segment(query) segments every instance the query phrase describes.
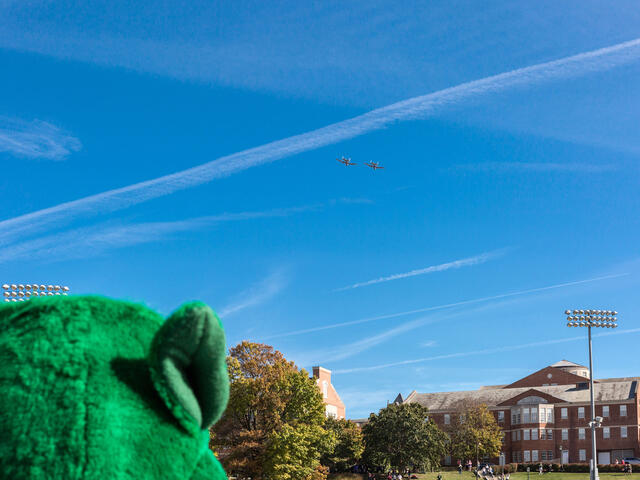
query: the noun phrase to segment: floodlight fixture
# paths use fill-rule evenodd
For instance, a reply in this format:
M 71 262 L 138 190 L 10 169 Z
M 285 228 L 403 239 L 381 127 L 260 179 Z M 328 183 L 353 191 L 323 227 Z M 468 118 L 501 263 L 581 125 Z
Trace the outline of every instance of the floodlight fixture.
M 589 365 L 591 420 L 588 425 L 591 427 L 592 453 L 592 457 L 590 467 L 590 480 L 599 480 L 596 455 L 596 428 L 600 427 L 602 422 L 602 417 L 595 417 L 595 410 L 593 374 L 592 345 L 592 341 L 591 328 L 618 328 L 617 318 L 618 312 L 613 310 L 591 309 L 579 309 L 569 310 L 568 308 L 565 312 L 568 327 L 588 327 Z
M 15 302 L 27 300 L 33 296 L 53 296 L 60 295 L 67 296 L 70 290 L 68 286 L 36 284 L 3 284 L 2 287 L 5 302 Z

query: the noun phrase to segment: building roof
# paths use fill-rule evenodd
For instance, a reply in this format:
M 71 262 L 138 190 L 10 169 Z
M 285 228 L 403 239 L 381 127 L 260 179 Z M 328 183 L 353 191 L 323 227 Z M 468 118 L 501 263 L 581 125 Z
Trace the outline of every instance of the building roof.
M 414 391 L 405 399 L 404 403 L 418 403 L 426 407 L 431 411 L 448 411 L 455 410 L 458 405 L 463 402 L 477 402 L 484 403 L 489 406 L 495 406 L 521 394 L 532 390 L 542 392 L 569 403 L 589 403 L 589 389 L 578 388 L 574 385 L 557 385 L 555 386 L 543 386 L 502 389 L 482 389 L 470 391 L 431 393 L 418 393 Z M 627 380 L 601 383 L 596 385 L 594 390 L 596 402 L 619 401 L 634 399 L 640 377 L 634 377 Z
M 564 359 L 551 365 L 551 367 L 561 368 L 562 367 L 577 367 L 588 368 L 584 366 Z

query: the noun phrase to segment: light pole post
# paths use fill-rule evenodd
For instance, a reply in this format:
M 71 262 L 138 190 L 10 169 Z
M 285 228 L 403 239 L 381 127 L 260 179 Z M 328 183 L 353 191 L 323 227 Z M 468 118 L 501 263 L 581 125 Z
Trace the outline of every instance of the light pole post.
M 590 469 L 590 480 L 599 480 L 597 465 L 596 431 L 594 392 L 593 373 L 592 350 L 592 345 L 591 326 L 588 326 L 589 359 L 590 383 L 591 423 L 590 421 L 591 430 L 592 456 L 592 465 Z
M 602 419 L 595 416 L 594 383 L 592 351 L 592 341 L 591 328 L 617 328 L 617 320 L 616 316 L 619 312 L 608 310 L 566 310 L 567 320 L 567 326 L 572 327 L 588 327 L 589 363 L 590 391 L 591 420 L 588 425 L 591 427 L 592 453 L 590 463 L 590 480 L 599 480 L 597 464 L 596 428 L 600 426 Z

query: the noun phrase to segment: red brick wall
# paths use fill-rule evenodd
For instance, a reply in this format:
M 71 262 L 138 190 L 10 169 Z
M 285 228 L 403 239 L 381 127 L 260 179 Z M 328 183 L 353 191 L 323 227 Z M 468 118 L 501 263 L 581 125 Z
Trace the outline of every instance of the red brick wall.
M 323 382 L 327 382 L 327 396 L 322 398 L 325 404 L 335 406 L 337 411 L 337 419 L 344 419 L 346 414 L 345 406 L 331 383 L 331 372 L 328 370 L 321 367 L 313 367 L 313 377 L 317 379 L 317 384 L 322 394 L 323 392 Z
M 590 418 L 590 407 L 587 403 L 583 405 L 564 405 L 554 406 L 554 423 L 534 423 L 511 425 L 510 406 L 493 407 L 492 412 L 498 422 L 498 411 L 504 411 L 504 420 L 497 423 L 505 433 L 503 449 L 507 463 L 512 462 L 512 452 L 516 451 L 520 452 L 538 450 L 538 462 L 542 462 L 541 451 L 551 451 L 555 462 L 561 462 L 561 453 L 560 446 L 569 451 L 569 463 L 580 463 L 579 456 L 579 449 L 586 449 L 586 461 L 582 462 L 587 464 L 591 456 L 591 431 L 588 425 Z M 610 439 L 603 439 L 603 428 L 597 429 L 597 447 L 599 452 L 618 450 L 634 450 L 634 456 L 640 456 L 640 432 L 638 428 L 638 400 L 633 400 L 627 404 L 627 417 L 620 417 L 620 404 L 609 404 L 609 417 L 604 417 L 603 426 L 610 426 Z M 523 429 L 538 428 L 538 440 L 524 440 Z M 549 428 L 553 430 L 553 440 L 540 440 L 539 428 Z M 440 428 L 444 428 L 444 412 L 437 412 L 429 415 Z M 627 425 L 627 438 L 620 438 L 620 425 Z M 512 440 L 512 430 L 520 430 L 520 440 Z M 596 405 L 596 416 L 602 416 L 603 410 L 603 405 Z M 585 428 L 585 440 L 579 440 L 579 428 Z M 585 414 L 584 418 L 578 418 L 578 407 L 584 407 Z M 568 418 L 562 420 L 561 413 L 561 408 L 567 408 Z M 562 440 L 562 428 L 568 429 L 568 440 Z M 456 412 L 450 412 L 451 423 L 455 421 Z M 492 462 L 497 464 L 499 459 L 493 458 Z M 611 461 L 615 463 L 615 458 L 612 454 Z M 454 465 L 457 459 L 452 459 Z M 550 463 L 549 459 L 543 461 Z
M 583 377 L 566 372 L 558 368 L 552 367 L 549 366 L 541 370 L 519 380 L 503 388 L 510 388 L 533 387 L 553 384 L 564 385 L 569 385 L 578 383 L 589 382 L 588 378 Z M 547 377 L 551 374 L 551 378 Z

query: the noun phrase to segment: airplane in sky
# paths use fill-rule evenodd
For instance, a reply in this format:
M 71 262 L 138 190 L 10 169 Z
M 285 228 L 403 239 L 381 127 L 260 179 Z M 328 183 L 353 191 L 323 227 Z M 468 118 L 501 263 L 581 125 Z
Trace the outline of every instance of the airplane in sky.
M 352 159 L 348 158 L 345 158 L 344 156 L 341 158 L 335 159 L 338 161 L 343 164 L 347 166 L 354 165 L 357 163 L 349 161 Z
M 368 166 L 374 170 L 374 171 L 378 169 L 383 169 L 385 168 L 381 166 L 380 167 L 379 162 L 375 162 L 371 161 L 372 162 L 365 162 L 365 165 Z

